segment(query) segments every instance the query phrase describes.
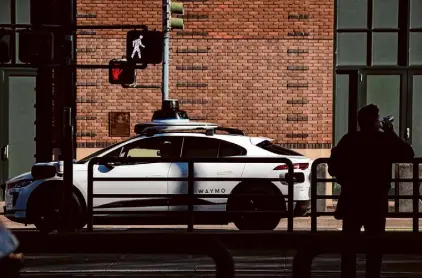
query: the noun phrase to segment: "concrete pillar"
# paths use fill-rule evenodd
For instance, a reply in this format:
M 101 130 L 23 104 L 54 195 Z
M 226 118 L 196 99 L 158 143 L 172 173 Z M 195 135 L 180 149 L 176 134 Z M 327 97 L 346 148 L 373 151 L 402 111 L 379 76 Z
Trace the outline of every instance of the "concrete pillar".
M 317 178 L 319 178 L 323 179 L 327 177 L 327 165 L 325 164 L 320 164 L 317 168 Z M 327 210 L 327 200 L 325 199 L 321 199 L 317 200 L 317 211 L 320 212 L 326 212 Z M 326 191 L 327 183 L 325 182 L 318 182 L 317 185 L 317 194 L 320 195 L 327 195 L 327 189 Z M 327 184 L 330 185 L 331 183 Z

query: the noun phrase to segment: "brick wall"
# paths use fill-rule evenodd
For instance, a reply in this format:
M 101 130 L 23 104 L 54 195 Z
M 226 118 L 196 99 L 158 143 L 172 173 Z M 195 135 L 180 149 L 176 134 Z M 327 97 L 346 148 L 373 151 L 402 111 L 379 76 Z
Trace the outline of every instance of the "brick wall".
M 332 1 L 324 0 L 266 0 L 260 1 L 184 0 L 185 10 L 185 30 L 172 31 L 170 70 L 170 97 L 179 99 L 182 109 L 188 112 L 191 118 L 244 129 L 247 134 L 273 137 L 277 142 L 297 148 L 327 148 L 331 144 L 332 130 L 332 111 L 333 31 L 334 7 Z M 85 69 L 78 71 L 78 118 L 77 127 L 79 147 L 101 147 L 105 144 L 123 139 L 109 136 L 108 123 L 108 112 L 130 112 L 132 130 L 135 123 L 149 121 L 154 110 L 160 107 L 162 91 L 158 88 L 124 89 L 117 85 L 108 85 L 108 69 Z M 151 29 L 161 29 L 161 0 L 78 0 L 78 24 L 146 24 Z M 111 58 L 121 58 L 125 51 L 125 35 L 127 30 L 84 30 L 78 37 L 78 64 L 107 64 Z M 145 85 L 161 85 L 161 66 L 157 65 L 137 72 L 137 83 Z

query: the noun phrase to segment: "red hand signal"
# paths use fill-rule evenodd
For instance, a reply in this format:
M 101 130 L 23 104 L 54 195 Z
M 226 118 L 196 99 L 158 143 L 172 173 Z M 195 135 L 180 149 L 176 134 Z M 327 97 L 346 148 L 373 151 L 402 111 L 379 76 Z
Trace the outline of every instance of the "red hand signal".
M 112 71 L 112 76 L 114 80 L 119 80 L 119 77 L 123 70 L 124 69 L 117 68 L 113 68 Z

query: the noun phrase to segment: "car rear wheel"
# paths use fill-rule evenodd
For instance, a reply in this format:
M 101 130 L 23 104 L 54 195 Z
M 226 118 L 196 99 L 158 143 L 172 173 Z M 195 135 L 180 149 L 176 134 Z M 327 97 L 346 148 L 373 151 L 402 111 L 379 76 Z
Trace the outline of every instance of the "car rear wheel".
M 284 212 L 285 210 L 280 193 L 270 189 L 271 188 L 261 188 L 257 186 L 246 188 L 236 193 L 230 197 L 228 204 L 228 211 L 237 212 L 247 212 L 244 214 L 240 213 L 233 216 L 232 218 L 235 225 L 239 230 L 274 230 L 278 225 L 281 218 L 281 214 L 274 214 L 270 212 Z M 267 213 L 259 211 L 267 211 L 271 213 Z M 248 196 L 241 196 L 246 195 Z M 258 213 L 251 213 L 256 212 Z

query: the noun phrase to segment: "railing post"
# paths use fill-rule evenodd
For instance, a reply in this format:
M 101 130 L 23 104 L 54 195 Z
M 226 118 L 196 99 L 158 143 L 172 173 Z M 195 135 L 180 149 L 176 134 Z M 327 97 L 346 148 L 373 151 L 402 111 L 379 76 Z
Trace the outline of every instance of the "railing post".
M 398 198 L 400 194 L 400 189 L 399 191 L 400 186 L 400 182 L 399 182 L 396 180 L 395 183 L 395 197 L 394 201 L 395 207 L 395 211 L 397 214 L 400 210 L 400 199 Z M 401 164 L 397 163 L 395 165 L 395 173 L 396 179 L 399 179 L 400 179 L 400 165 Z
M 289 159 L 289 163 L 287 163 L 288 167 L 288 216 L 288 226 L 287 228 L 288 232 L 293 232 L 294 214 L 293 202 L 294 196 L 294 173 L 293 164 Z
M 193 231 L 194 219 L 193 207 L 194 201 L 194 164 L 193 160 L 189 160 L 188 163 L 188 200 L 189 198 L 188 207 L 188 231 Z
M 233 259 L 231 254 L 227 247 L 219 240 L 214 238 L 211 242 L 211 249 L 208 253 L 213 259 L 215 263 L 216 267 L 216 278 L 230 278 L 235 277 L 235 268 Z
M 320 161 L 321 160 L 317 159 L 313 162 L 311 169 L 311 232 L 316 232 L 317 230 L 317 179 L 317 166 L 319 165 Z
M 94 158 L 89 161 L 88 166 L 87 190 L 87 231 L 92 233 L 93 229 L 93 164 L 97 162 L 95 158 Z
M 414 159 L 413 164 L 413 232 L 418 232 L 419 230 L 419 180 L 419 161 Z
M 314 258 L 317 254 L 308 249 L 299 249 L 295 255 L 293 259 L 292 272 L 292 277 L 295 278 L 311 278 L 312 267 L 312 263 Z

